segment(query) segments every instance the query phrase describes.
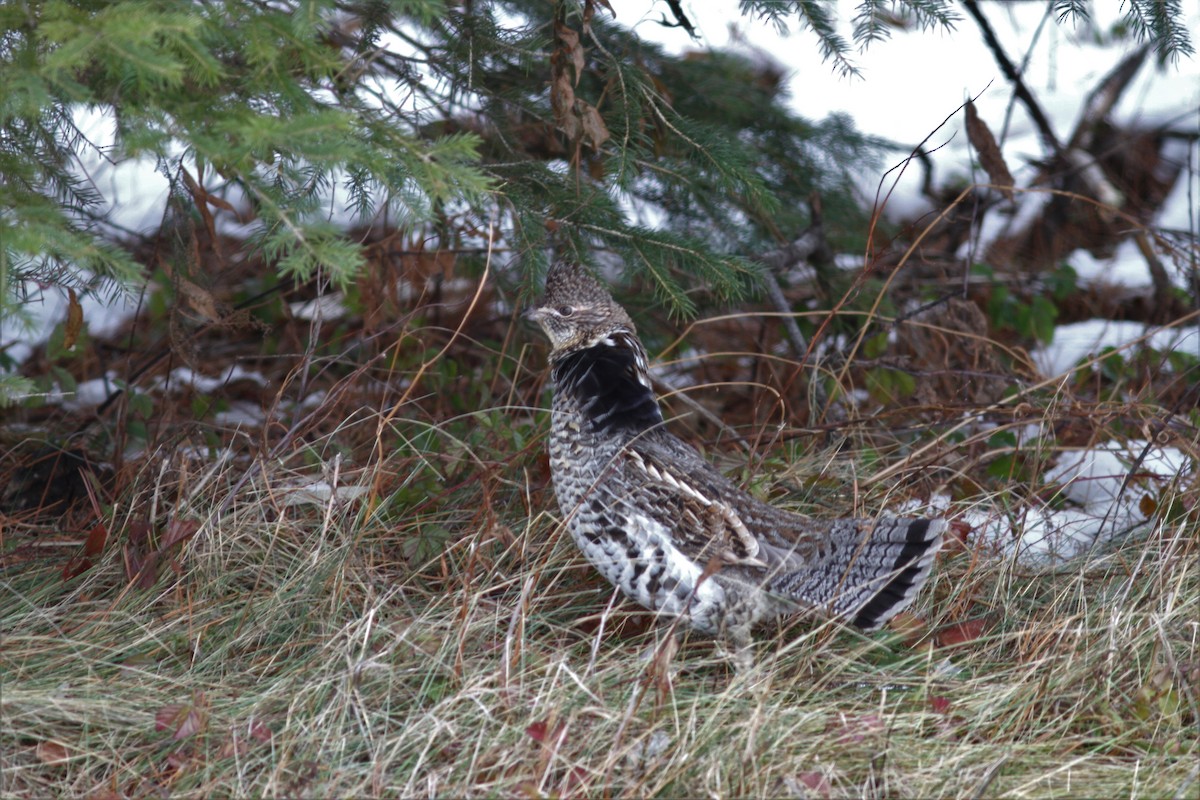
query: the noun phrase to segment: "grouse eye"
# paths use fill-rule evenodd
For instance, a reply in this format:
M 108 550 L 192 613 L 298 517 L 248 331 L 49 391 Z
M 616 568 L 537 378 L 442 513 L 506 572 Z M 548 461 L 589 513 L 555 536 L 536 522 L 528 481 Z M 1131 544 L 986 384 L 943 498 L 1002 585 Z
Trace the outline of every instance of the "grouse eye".
M 556 310 L 558 314 L 562 317 L 569 317 L 574 313 L 575 309 L 572 306 L 564 305 L 563 306 L 559 306 Z

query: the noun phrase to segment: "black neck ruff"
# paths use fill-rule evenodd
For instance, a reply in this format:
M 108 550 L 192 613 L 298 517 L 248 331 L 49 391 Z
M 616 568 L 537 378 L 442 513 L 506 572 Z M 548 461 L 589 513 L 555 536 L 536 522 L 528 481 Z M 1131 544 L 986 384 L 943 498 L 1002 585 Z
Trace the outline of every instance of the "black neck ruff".
M 597 432 L 608 431 L 639 432 L 662 423 L 662 415 L 652 391 L 638 379 L 639 368 L 637 354 L 629 346 L 598 344 L 565 355 L 555 362 L 551 371 L 557 389 L 572 396 Z

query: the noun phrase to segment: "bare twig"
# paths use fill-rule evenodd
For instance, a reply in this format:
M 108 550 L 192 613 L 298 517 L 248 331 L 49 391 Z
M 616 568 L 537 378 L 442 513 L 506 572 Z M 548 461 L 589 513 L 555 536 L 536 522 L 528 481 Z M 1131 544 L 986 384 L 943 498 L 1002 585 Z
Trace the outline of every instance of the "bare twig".
M 682 27 L 694 40 L 699 38 L 693 25 L 687 17 L 679 0 L 667 0 L 668 5 L 676 22 L 672 24 L 665 21 L 662 24 L 667 27 Z

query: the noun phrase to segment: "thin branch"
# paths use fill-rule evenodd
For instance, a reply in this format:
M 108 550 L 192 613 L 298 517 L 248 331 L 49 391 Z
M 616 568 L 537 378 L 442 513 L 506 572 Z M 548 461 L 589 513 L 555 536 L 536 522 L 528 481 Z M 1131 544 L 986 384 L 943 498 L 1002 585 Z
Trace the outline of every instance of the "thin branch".
M 661 24 L 665 27 L 682 27 L 689 35 L 693 39 L 699 39 L 696 29 L 687 17 L 683 10 L 679 0 L 667 0 L 667 3 L 676 21 L 675 25 L 663 20 Z

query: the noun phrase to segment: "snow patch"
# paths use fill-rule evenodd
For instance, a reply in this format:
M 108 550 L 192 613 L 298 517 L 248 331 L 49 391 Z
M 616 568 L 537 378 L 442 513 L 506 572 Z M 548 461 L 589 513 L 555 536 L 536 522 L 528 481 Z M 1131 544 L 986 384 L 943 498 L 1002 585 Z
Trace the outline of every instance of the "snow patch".
M 1056 326 L 1052 342 L 1035 350 L 1030 356 L 1042 374 L 1048 376 L 1063 374 L 1072 370 L 1084 359 L 1110 347 L 1120 349 L 1141 344 L 1163 352 L 1176 351 L 1200 356 L 1200 326 L 1160 328 L 1136 322 L 1100 320 L 1096 319 L 1073 324 Z

